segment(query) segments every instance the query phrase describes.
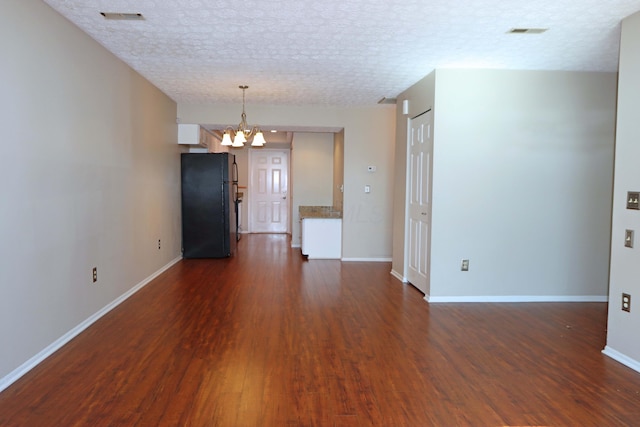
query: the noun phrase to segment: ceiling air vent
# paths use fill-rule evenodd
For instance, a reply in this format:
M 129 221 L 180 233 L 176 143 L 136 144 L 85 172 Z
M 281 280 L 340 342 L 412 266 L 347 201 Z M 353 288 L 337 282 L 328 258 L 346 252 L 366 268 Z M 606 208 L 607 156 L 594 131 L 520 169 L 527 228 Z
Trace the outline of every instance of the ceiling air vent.
M 543 28 L 512 28 L 512 29 L 507 32 L 507 33 L 512 34 L 540 34 L 545 32 L 549 29 Z
M 390 98 L 382 97 L 378 102 L 378 104 L 396 104 L 397 101 L 396 98 Z
M 144 20 L 143 14 L 139 13 L 118 13 L 100 12 L 100 13 L 105 19 L 110 20 Z

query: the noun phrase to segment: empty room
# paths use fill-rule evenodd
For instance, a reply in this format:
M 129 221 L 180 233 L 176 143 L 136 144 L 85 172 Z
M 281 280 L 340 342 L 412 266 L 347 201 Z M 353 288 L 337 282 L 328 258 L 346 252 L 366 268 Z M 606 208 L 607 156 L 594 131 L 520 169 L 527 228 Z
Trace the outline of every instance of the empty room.
M 638 256 L 640 124 L 635 107 L 640 94 L 640 0 L 584 1 L 370 1 L 205 1 L 3 0 L 0 4 L 0 73 L 2 158 L 0 196 L 0 426 L 631 426 L 640 420 L 640 286 L 635 274 Z

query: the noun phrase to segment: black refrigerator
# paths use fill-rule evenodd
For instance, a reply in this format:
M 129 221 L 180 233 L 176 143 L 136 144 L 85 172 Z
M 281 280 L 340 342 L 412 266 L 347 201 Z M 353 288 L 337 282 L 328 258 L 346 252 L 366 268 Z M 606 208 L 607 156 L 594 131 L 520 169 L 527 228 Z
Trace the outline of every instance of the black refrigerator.
M 234 155 L 227 153 L 181 153 L 182 218 L 182 246 L 184 258 L 220 258 L 233 256 L 237 245 L 237 166 Z

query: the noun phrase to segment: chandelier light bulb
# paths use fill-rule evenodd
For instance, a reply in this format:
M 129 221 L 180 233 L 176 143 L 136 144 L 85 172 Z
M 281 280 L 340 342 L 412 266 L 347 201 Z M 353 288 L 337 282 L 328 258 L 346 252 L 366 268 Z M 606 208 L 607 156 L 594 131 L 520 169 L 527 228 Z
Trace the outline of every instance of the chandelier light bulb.
M 253 139 L 252 146 L 261 147 L 265 144 L 266 141 L 265 140 L 262 131 L 258 130 L 255 135 Z
M 223 136 L 221 144 L 223 146 L 232 146 L 232 142 L 231 137 L 229 132 L 225 132 L 223 135 Z
M 232 147 L 243 147 L 246 140 L 244 133 L 242 131 L 238 131 L 235 135 L 232 145 Z

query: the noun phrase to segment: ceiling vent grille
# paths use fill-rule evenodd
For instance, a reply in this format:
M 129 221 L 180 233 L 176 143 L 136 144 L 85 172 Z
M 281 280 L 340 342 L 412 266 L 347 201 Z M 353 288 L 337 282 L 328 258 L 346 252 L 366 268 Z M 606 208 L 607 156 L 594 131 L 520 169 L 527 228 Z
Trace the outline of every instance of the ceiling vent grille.
M 507 33 L 512 34 L 540 34 L 545 32 L 549 29 L 543 28 L 512 28 L 512 29 L 507 32 Z
M 108 20 L 144 20 L 143 14 L 139 13 L 117 13 L 103 12 L 99 12 L 103 17 Z
M 395 104 L 397 103 L 397 99 L 395 98 L 390 98 L 382 97 L 378 102 L 378 104 Z

